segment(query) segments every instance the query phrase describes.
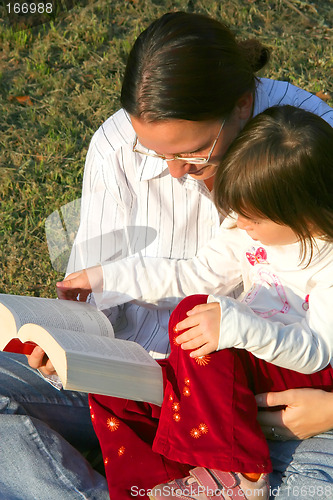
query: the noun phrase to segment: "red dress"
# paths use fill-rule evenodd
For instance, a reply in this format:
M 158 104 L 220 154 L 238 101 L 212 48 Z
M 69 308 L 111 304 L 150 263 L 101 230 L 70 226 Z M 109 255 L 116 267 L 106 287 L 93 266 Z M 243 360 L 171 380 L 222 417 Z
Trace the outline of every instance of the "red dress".
M 315 374 L 307 375 L 281 368 L 254 357 L 250 352 L 238 349 L 226 349 L 198 358 L 191 358 L 188 351 L 182 349 L 174 342 L 175 334 L 172 328 L 186 316 L 186 312 L 196 305 L 207 301 L 207 295 L 195 295 L 186 298 L 177 306 L 170 317 L 169 328 L 171 351 L 169 358 L 160 362 L 163 371 L 165 386 L 165 397 L 161 408 L 155 405 L 97 395 L 90 395 L 90 405 L 93 424 L 102 450 L 111 499 L 122 500 L 134 498 L 147 499 L 147 492 L 157 484 L 185 476 L 192 467 L 198 466 L 236 472 L 271 472 L 271 465 L 266 440 L 257 421 L 257 407 L 254 394 L 270 391 L 280 391 L 292 388 L 311 387 L 332 391 L 333 371 L 331 365 Z

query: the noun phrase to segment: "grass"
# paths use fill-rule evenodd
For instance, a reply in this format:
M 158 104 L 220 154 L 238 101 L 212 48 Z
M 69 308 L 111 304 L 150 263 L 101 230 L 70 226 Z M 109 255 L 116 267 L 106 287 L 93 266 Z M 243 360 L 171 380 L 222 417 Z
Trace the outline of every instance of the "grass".
M 51 213 L 71 201 L 80 197 L 84 160 L 91 136 L 104 120 L 118 108 L 122 76 L 128 52 L 138 34 L 155 18 L 170 10 L 182 10 L 204 13 L 226 22 L 240 38 L 256 37 L 272 48 L 272 60 L 261 75 L 289 81 L 314 93 L 322 92 L 329 105 L 333 105 L 332 90 L 329 85 L 329 78 L 332 72 L 332 9 L 328 0 L 202 0 L 87 0 L 47 23 L 21 31 L 10 25 L 5 6 L 0 7 L 0 99 L 1 117 L 0 132 L 0 292 L 55 297 L 55 281 L 63 277 L 62 269 L 55 270 L 50 259 L 45 236 L 45 221 Z

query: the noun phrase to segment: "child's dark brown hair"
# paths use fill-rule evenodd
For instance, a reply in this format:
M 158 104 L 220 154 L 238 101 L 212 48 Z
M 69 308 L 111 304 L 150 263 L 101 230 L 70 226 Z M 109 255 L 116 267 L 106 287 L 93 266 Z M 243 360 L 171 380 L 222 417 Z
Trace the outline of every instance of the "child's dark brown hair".
M 298 237 L 301 243 L 301 258 L 303 262 L 307 255 L 310 261 L 313 253 L 314 235 L 333 242 L 333 128 L 319 116 L 301 109 L 290 106 L 281 106 L 268 109 L 250 121 L 232 144 L 218 169 L 215 179 L 214 190 L 215 202 L 219 210 L 224 213 L 234 211 L 240 215 L 269 219 L 279 224 L 289 226 Z

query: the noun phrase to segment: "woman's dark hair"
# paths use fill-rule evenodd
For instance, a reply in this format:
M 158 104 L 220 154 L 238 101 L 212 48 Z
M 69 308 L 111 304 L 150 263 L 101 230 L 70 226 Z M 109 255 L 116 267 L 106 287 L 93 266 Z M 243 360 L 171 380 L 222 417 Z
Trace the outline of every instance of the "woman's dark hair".
M 333 241 L 333 128 L 319 116 L 301 109 L 290 106 L 281 106 L 268 109 L 251 120 L 231 145 L 217 170 L 214 186 L 214 194 L 216 206 L 224 214 L 233 211 L 246 217 L 268 218 L 278 224 L 289 226 L 298 237 L 301 243 L 301 258 L 303 263 L 309 250 L 309 263 L 313 255 L 314 234 L 327 241 Z
M 139 35 L 129 55 L 124 77 L 121 94 L 121 104 L 128 113 L 138 118 L 143 118 L 149 122 L 170 119 L 181 119 L 197 121 L 229 117 L 238 100 L 247 92 L 254 93 L 256 82 L 255 72 L 265 65 L 269 58 L 269 51 L 254 39 L 237 43 L 229 28 L 216 20 L 202 15 L 182 12 L 167 13 L 154 22 Z

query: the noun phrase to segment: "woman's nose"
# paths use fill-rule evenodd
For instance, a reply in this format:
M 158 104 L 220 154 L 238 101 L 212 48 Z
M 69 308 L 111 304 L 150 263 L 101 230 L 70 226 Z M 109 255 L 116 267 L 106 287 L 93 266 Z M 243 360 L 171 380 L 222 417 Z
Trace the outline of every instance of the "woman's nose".
M 182 160 L 179 160 L 169 161 L 166 159 L 168 166 L 169 172 L 171 176 L 176 178 L 180 178 L 187 174 L 192 166 L 190 164 Z

